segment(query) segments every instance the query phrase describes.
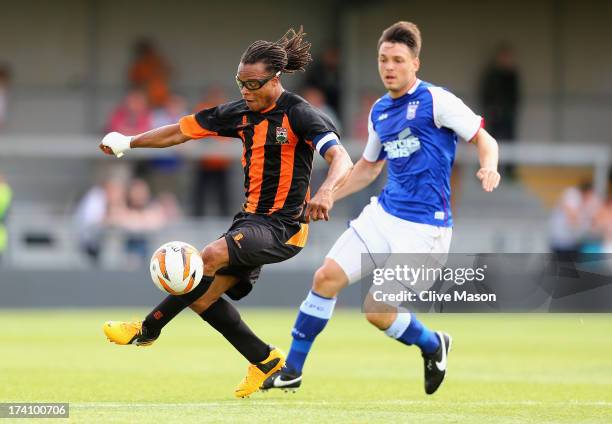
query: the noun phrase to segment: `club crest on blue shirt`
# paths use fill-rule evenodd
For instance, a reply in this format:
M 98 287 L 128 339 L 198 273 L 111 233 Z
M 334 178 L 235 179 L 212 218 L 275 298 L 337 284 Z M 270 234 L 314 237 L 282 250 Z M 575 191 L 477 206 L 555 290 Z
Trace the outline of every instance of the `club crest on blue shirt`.
M 276 130 L 276 140 L 278 144 L 286 144 L 288 141 L 288 132 L 287 128 L 281 127 L 277 127 Z
M 411 120 L 415 118 L 417 109 L 419 105 L 419 101 L 412 101 L 408 103 L 407 110 L 406 118 L 407 120 Z

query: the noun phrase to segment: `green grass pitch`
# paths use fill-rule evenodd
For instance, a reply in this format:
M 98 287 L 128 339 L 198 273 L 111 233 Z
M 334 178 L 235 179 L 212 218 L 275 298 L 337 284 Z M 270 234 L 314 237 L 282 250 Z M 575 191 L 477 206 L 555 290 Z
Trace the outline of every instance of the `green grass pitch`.
M 359 311 L 339 310 L 315 345 L 305 369 L 305 383 L 298 393 L 257 393 L 247 400 L 233 399 L 233 388 L 246 372 L 246 363 L 225 340 L 191 312 L 186 311 L 166 328 L 161 338 L 151 347 L 116 346 L 107 342 L 101 330 L 102 321 L 109 319 L 128 319 L 143 316 L 143 310 L 44 310 L 26 311 L 2 310 L 0 316 L 0 402 L 23 401 L 70 402 L 70 422 L 95 423 L 131 422 L 322 423 L 346 422 L 353 423 L 543 423 L 612 422 L 612 315 L 421 315 L 422 320 L 431 328 L 447 330 L 455 337 L 446 381 L 434 396 L 425 396 L 422 385 L 422 362 L 417 348 L 404 346 L 391 340 L 369 325 Z M 287 350 L 295 311 L 248 309 L 243 311 L 244 318 L 264 340 Z

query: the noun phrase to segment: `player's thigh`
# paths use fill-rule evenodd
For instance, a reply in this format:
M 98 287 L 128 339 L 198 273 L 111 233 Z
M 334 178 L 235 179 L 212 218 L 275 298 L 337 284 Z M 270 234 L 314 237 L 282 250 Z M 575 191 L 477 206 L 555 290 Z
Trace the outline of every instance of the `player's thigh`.
M 326 259 L 330 259 L 341 268 L 345 275 L 347 284 L 351 284 L 370 274 L 377 266 L 377 255 L 373 255 L 364 238 L 351 226 L 338 238 L 326 256 Z M 379 254 L 385 254 L 388 252 L 376 252 Z
M 385 227 L 381 226 L 381 218 L 380 216 L 382 208 L 378 203 L 377 197 L 373 197 L 370 203 L 364 207 L 362 211 L 358 217 L 350 222 L 350 226 L 371 254 L 387 254 L 391 251 L 391 247 L 388 241 L 388 235 Z

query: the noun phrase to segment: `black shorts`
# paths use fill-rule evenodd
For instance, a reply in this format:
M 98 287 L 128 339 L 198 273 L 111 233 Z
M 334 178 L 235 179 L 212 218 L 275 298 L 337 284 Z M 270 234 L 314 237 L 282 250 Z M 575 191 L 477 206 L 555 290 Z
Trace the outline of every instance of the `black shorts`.
M 218 270 L 216 274 L 238 276 L 239 282 L 225 293 L 233 300 L 241 299 L 249 293 L 258 278 L 263 265 L 285 261 L 300 252 L 305 244 L 308 236 L 308 224 L 272 215 L 262 215 L 242 212 L 235 215 L 232 224 L 227 232 L 222 235 L 227 243 L 229 254 L 229 265 Z

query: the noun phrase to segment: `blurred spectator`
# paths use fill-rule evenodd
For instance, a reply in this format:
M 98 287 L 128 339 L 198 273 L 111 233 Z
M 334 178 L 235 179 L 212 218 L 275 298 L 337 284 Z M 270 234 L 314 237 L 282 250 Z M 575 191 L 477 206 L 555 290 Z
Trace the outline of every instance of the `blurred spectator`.
M 368 129 L 368 121 L 370 116 L 370 112 L 373 105 L 379 97 L 376 93 L 367 91 L 361 94 L 359 104 L 359 110 L 352 121 L 351 136 L 359 146 L 358 151 L 360 155 L 367 143 L 369 134 Z M 384 168 L 381 174 L 373 183 L 361 190 L 353 194 L 347 199 L 348 205 L 348 215 L 355 218 L 361 211 L 364 205 L 369 203 L 371 196 L 379 195 L 385 182 L 384 176 L 385 172 Z
M 206 155 L 199 160 L 196 166 L 195 177 L 193 182 L 192 197 L 192 212 L 193 216 L 200 217 L 210 212 L 208 209 L 211 203 L 207 197 L 209 193 L 216 197 L 216 202 L 220 215 L 225 216 L 230 215 L 229 192 L 229 181 L 230 175 L 231 159 L 218 155 Z M 214 107 L 227 101 L 226 95 L 222 87 L 218 85 L 210 85 L 203 93 L 201 100 L 195 108 L 195 112 Z
M 1 131 L 6 124 L 8 105 L 8 89 L 10 81 L 10 68 L 6 65 L 0 64 L 0 129 Z
M 129 72 L 129 79 L 132 86 L 143 90 L 146 94 L 149 104 L 153 107 L 159 107 L 164 106 L 170 97 L 169 80 L 171 69 L 168 63 L 158 51 L 154 43 L 148 39 L 142 39 L 135 44 L 134 49 L 134 57 Z
M 520 76 L 517 68 L 514 48 L 509 43 L 502 43 L 497 49 L 492 60 L 483 72 L 479 90 L 480 100 L 487 130 L 499 141 L 506 142 L 513 142 L 516 138 L 516 121 L 517 111 L 520 101 Z M 502 170 L 502 174 L 512 178 L 514 174 L 514 166 L 505 166 Z
M 612 253 L 612 195 L 609 195 L 605 203 L 596 214 L 594 222 L 594 230 L 601 240 L 601 247 L 600 251 L 603 253 Z
M 178 184 L 178 171 L 182 163 L 177 148 L 172 149 L 164 149 L 154 158 L 146 163 L 146 169 L 144 173 L 148 176 L 154 192 L 158 193 L 166 191 L 176 191 Z M 171 95 L 164 106 L 153 110 L 152 117 L 153 128 L 178 123 L 179 120 L 188 113 L 186 101 L 183 97 L 176 95 Z
M 174 194 L 170 192 L 162 192 L 157 196 L 156 201 L 157 205 L 160 209 L 166 220 L 168 222 L 174 221 L 183 217 L 183 214 L 179 206 L 176 198 Z
M 4 179 L 4 178 L 0 173 L 0 261 L 1 261 L 3 254 L 6 249 L 8 242 L 8 236 L 6 228 L 6 219 L 8 214 L 8 210 L 11 203 L 12 197 L 12 191 L 9 185 Z
M 107 125 L 107 132 L 116 131 L 128 135 L 136 135 L 147 131 L 153 128 L 153 117 L 151 109 L 149 107 L 145 93 L 139 89 L 131 89 L 125 96 L 121 104 L 115 108 Z M 150 167 L 148 160 L 138 160 L 132 163 L 135 168 L 135 174 L 141 177 L 149 176 Z
M 326 98 L 324 92 L 319 88 L 315 86 L 305 86 L 300 93 L 301 96 L 312 105 L 326 114 L 333 122 L 340 133 L 342 130 L 337 114 L 326 102 Z M 315 187 L 319 186 L 324 180 L 327 174 L 327 169 L 318 167 L 316 167 L 312 170 L 311 179 L 311 185 Z
M 187 104 L 184 98 L 178 95 L 171 95 L 165 104 L 153 110 L 152 115 L 152 127 L 155 128 L 167 125 L 176 124 L 179 120 L 181 118 L 186 115 L 188 111 Z
M 152 128 L 152 115 L 148 105 L 145 94 L 141 90 L 136 89 L 128 91 L 122 102 L 113 112 L 107 125 L 108 132 L 115 131 L 128 135 L 135 135 L 147 131 Z
M 79 238 L 79 244 L 84 253 L 91 259 L 92 263 L 97 264 L 99 260 L 106 230 L 110 228 L 115 228 L 125 232 L 125 249 L 128 256 L 128 262 L 138 265 L 149 256 L 148 236 L 152 232 L 160 229 L 173 219 L 179 218 L 181 213 L 174 196 L 169 193 L 162 193 L 156 201 L 152 200 L 149 186 L 143 180 L 137 179 L 133 180 L 127 188 L 123 182 L 115 179 L 111 179 L 102 184 L 92 187 L 83 197 L 77 207 L 74 218 Z
M 590 232 L 593 227 L 594 220 L 601 203 L 594 190 L 591 182 L 584 182 L 576 187 L 570 187 L 564 191 L 558 204 L 553 211 L 550 224 L 550 245 L 552 252 L 562 256 L 569 260 L 575 260 L 585 239 L 590 236 Z
M 120 181 L 110 180 L 101 185 L 97 185 L 89 189 L 82 198 L 77 206 L 74 218 L 75 226 L 79 239 L 79 245 L 84 253 L 89 257 L 94 264 L 98 263 L 101 248 L 103 240 L 105 226 L 113 220 L 123 215 L 126 208 L 125 201 L 125 187 Z
M 359 109 L 352 122 L 351 136 L 362 144 L 365 149 L 369 134 L 368 129 L 368 122 L 370 115 L 371 108 L 378 98 L 379 96 L 374 93 L 366 92 L 361 95 L 359 105 Z
M 318 59 L 314 61 L 308 70 L 305 79 L 305 86 L 314 87 L 319 88 L 324 94 L 326 101 L 335 112 L 337 116 L 341 116 L 341 109 L 340 102 L 341 98 L 339 72 L 340 56 L 339 49 L 335 46 L 328 46 L 323 52 Z
M 342 132 L 342 128 L 340 124 L 339 118 L 334 109 L 327 104 L 325 95 L 323 91 L 319 88 L 314 86 L 307 86 L 301 90 L 301 96 L 311 104 L 326 114 L 330 118 L 331 118 L 335 125 L 338 130 Z
M 129 261 L 139 264 L 148 259 L 149 254 L 148 235 L 152 232 L 160 229 L 167 224 L 168 220 L 164 209 L 157 203 L 152 200 L 150 188 L 144 180 L 138 179 L 134 179 L 130 184 L 127 191 L 126 208 L 117 214 L 109 216 L 109 223 L 114 226 L 127 232 L 126 239 L 126 251 Z
M 520 100 L 520 94 L 519 90 L 520 78 L 517 68 L 514 50 L 509 44 L 503 43 L 498 48 L 493 59 L 483 73 L 480 90 L 480 98 L 487 127 L 493 136 L 502 141 L 511 141 L 515 139 L 516 133 L 516 118 L 517 110 Z

